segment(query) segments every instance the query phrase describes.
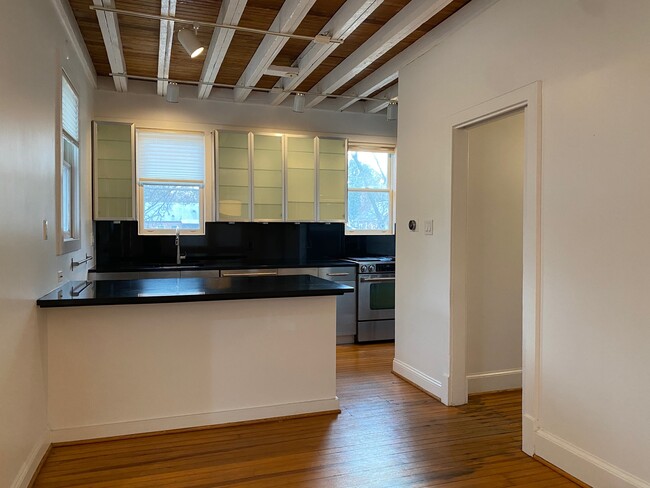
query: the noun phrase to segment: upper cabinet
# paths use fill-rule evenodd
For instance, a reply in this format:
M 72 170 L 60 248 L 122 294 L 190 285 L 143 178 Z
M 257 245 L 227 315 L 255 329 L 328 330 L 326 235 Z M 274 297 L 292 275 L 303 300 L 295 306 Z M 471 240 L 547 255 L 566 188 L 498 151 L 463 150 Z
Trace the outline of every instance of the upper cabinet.
M 347 197 L 347 140 L 338 138 L 318 138 L 307 136 L 220 131 L 215 133 L 217 198 L 217 213 L 219 221 L 296 222 L 345 222 Z
M 317 138 L 318 152 L 318 206 L 319 212 L 318 221 L 325 222 L 345 222 L 346 216 L 347 176 L 347 143 L 346 139 Z
M 253 134 L 253 155 L 252 159 L 253 175 L 253 221 L 284 221 L 284 180 L 283 135 Z
M 316 172 L 315 141 L 314 137 L 298 136 L 287 136 L 286 157 L 286 220 L 296 222 L 311 222 L 316 220 L 316 209 L 315 205 L 316 197 Z
M 217 204 L 218 220 L 225 221 L 249 221 L 251 217 L 251 209 L 250 205 L 251 197 L 250 146 L 251 135 L 247 132 L 237 132 L 219 131 L 215 136 L 216 159 L 217 169 L 216 177 L 217 185 Z
M 94 121 L 93 126 L 93 212 L 94 220 L 135 220 L 135 177 L 134 154 L 134 125 L 127 123 L 106 122 Z

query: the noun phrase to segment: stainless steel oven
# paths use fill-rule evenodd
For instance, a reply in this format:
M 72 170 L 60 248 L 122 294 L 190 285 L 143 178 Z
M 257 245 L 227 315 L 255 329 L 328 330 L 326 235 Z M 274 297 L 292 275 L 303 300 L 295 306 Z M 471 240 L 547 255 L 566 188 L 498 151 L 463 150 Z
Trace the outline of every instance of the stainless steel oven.
M 394 258 L 353 258 L 359 265 L 357 296 L 357 342 L 364 342 L 394 339 L 395 317 L 395 265 Z

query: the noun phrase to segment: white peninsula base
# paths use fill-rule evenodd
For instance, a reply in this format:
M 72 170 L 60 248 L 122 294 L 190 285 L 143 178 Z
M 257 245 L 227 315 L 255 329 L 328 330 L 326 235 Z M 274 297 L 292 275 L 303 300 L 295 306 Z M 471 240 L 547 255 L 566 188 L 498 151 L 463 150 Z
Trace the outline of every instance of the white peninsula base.
M 49 420 L 53 442 L 87 439 L 339 410 L 339 403 L 336 395 L 335 296 L 310 297 L 55 308 L 47 309 Z

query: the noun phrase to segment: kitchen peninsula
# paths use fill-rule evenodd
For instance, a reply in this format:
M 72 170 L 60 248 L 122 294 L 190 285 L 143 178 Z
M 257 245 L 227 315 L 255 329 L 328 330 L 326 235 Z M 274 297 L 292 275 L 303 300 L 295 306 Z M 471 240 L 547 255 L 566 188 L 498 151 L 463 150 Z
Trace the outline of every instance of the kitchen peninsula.
M 147 279 L 143 280 L 70 282 L 38 300 L 45 316 L 48 349 L 49 421 L 54 442 L 77 440 L 339 410 L 335 379 L 335 342 L 336 296 L 353 290 L 349 287 L 308 275 L 260 277 Z

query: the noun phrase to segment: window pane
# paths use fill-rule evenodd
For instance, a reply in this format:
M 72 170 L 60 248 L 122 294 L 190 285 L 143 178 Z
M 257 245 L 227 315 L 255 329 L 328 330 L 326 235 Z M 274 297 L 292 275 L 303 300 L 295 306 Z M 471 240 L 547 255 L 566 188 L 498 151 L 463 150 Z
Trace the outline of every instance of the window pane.
M 388 180 L 389 154 L 380 152 L 348 151 L 348 188 L 388 189 L 389 184 Z
M 390 213 L 389 192 L 374 192 L 350 191 L 348 197 L 348 217 L 347 228 L 350 230 L 390 231 L 389 217 Z
M 71 85 L 65 76 L 63 76 L 62 87 L 62 129 L 77 142 L 79 139 L 79 100 Z
M 72 237 L 71 220 L 72 222 L 72 193 L 71 189 L 72 185 L 72 171 L 70 165 L 64 161 L 62 165 L 61 186 L 61 228 L 64 238 L 68 239 Z
M 200 187 L 196 185 L 177 185 L 143 184 L 144 206 L 144 229 L 183 229 L 196 230 L 200 229 Z

